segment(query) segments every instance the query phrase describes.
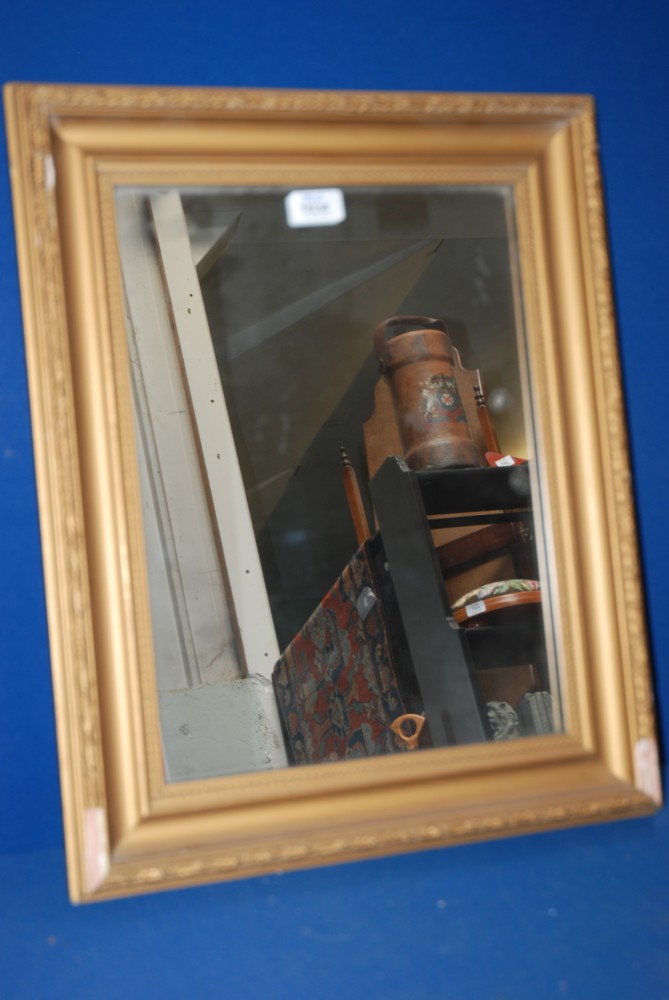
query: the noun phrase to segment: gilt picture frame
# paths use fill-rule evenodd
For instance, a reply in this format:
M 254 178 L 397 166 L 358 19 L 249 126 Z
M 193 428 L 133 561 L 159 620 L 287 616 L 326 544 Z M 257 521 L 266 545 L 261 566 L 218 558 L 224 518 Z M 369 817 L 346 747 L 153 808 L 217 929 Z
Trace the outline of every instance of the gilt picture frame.
M 42 536 L 70 894 L 80 902 L 650 813 L 661 805 L 651 678 L 609 269 L 593 100 L 579 95 L 440 94 L 171 89 L 11 84 L 5 96 Z M 145 326 L 133 312 L 131 278 L 146 253 L 128 259 L 129 238 L 123 207 L 123 193 L 151 200 L 155 230 L 175 191 L 196 206 L 203 192 L 320 192 L 338 222 L 357 192 L 500 192 L 507 207 L 510 309 L 517 318 L 518 363 L 542 576 L 549 582 L 550 657 L 559 703 L 554 731 L 510 741 L 437 742 L 429 749 L 291 767 L 279 753 L 263 767 L 189 774 L 167 756 L 165 701 L 156 681 L 163 659 L 140 445 L 147 437 L 135 368 L 148 379 L 156 354 L 136 352 L 128 325 Z M 177 300 L 199 261 L 172 260 L 173 237 L 153 269 L 170 301 L 167 324 L 178 343 L 182 423 L 195 440 L 187 480 L 202 482 L 200 514 L 184 516 L 183 531 L 195 529 L 220 576 L 220 594 L 242 648 L 243 671 L 271 701 L 271 665 L 285 643 L 265 638 L 271 617 L 242 469 L 241 449 L 225 417 L 231 401 L 224 374 L 212 378 L 212 345 L 189 360 L 190 331 L 181 338 Z M 199 673 L 196 686 L 201 692 L 222 678 Z M 253 349 L 268 351 L 267 331 Z M 220 418 L 207 430 L 212 406 Z

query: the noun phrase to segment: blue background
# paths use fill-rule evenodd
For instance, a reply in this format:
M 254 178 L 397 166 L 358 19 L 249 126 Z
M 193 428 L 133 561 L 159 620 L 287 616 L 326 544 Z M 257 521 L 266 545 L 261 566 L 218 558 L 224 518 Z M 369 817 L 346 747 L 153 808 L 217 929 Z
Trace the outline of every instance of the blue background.
M 70 907 L 66 895 L 56 754 L 27 393 L 8 173 L 0 169 L 0 545 L 0 590 L 3 612 L 0 654 L 0 992 L 3 997 L 379 997 L 519 1000 L 552 997 L 669 998 L 668 822 L 666 809 L 653 818 L 246 881 L 82 908 Z M 666 4 L 481 0 L 374 4 L 351 0 L 317 7 L 301 0 L 281 6 L 262 0 L 145 4 L 119 0 L 62 5 L 24 0 L 3 11 L 0 33 L 0 77 L 5 80 L 186 85 L 593 93 L 597 101 L 610 241 L 661 727 L 666 730 L 669 701 L 669 617 L 664 583 L 667 546 L 666 344 L 668 303 L 667 182 L 669 139 Z

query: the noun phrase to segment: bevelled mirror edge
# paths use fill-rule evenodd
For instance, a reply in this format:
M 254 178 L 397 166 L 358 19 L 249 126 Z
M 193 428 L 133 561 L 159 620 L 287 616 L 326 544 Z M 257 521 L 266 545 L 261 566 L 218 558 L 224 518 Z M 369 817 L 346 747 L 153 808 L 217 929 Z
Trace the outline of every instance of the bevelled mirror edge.
M 82 900 L 321 863 L 649 812 L 659 801 L 650 677 L 627 455 L 618 447 L 625 434 L 591 102 L 588 98 L 526 95 L 314 94 L 295 92 L 181 91 L 15 85 L 5 91 L 39 491 L 71 895 Z M 121 160 L 129 150 L 124 121 L 183 120 L 184 130 L 169 128 L 172 153 L 195 136 L 210 157 L 218 144 L 212 125 L 228 120 L 258 121 L 252 140 L 262 148 L 262 119 L 282 119 L 360 122 L 415 120 L 457 125 L 457 136 L 468 133 L 461 123 L 538 123 L 530 144 L 536 153 L 546 141 L 545 121 L 570 144 L 574 175 L 567 224 L 555 227 L 564 177 L 532 167 L 520 198 L 527 202 L 518 215 L 520 257 L 523 262 L 530 359 L 542 390 L 543 436 L 552 455 L 562 455 L 543 488 L 551 511 L 558 510 L 557 559 L 563 567 L 560 603 L 575 624 L 580 611 L 572 596 L 585 588 L 592 561 L 579 563 L 577 549 L 589 522 L 578 513 L 586 502 L 582 486 L 567 500 L 579 508 L 562 514 L 565 484 L 580 478 L 564 444 L 577 438 L 581 427 L 572 407 L 561 413 L 553 390 L 564 388 L 566 352 L 578 350 L 577 334 L 588 339 L 588 361 L 571 392 L 602 390 L 582 405 L 594 449 L 605 457 L 598 470 L 587 474 L 616 538 L 612 556 L 600 533 L 596 565 L 614 577 L 609 594 L 585 604 L 615 612 L 616 635 L 608 635 L 604 627 L 581 630 L 579 664 L 567 671 L 567 718 L 579 719 L 577 741 L 569 734 L 536 739 L 532 760 L 519 745 L 432 750 L 418 765 L 409 757 L 319 766 L 282 773 L 161 786 L 157 725 L 139 695 L 151 682 L 128 650 L 137 649 L 137 621 L 147 618 L 146 597 L 134 595 L 140 616 L 118 582 L 115 611 L 95 589 L 107 542 L 97 539 L 102 556 L 92 577 L 84 508 L 96 484 L 82 484 L 79 459 L 86 446 L 71 403 L 83 391 L 71 366 L 71 339 L 83 336 L 82 309 L 103 338 L 106 323 L 118 321 L 119 306 L 76 301 L 90 294 L 94 272 L 99 293 L 107 287 L 100 234 L 83 233 L 94 249 L 86 288 L 63 287 L 56 187 L 68 178 L 54 172 L 51 123 L 59 121 L 60 169 L 67 171 L 71 135 L 80 137 L 89 180 L 87 211 L 99 226 L 96 169 L 110 170 L 99 140 L 103 133 Z M 138 522 L 110 457 L 107 472 L 113 498 L 100 501 L 127 541 L 127 523 Z M 104 639 L 106 660 L 117 665 L 100 673 L 95 651 L 101 632 L 125 617 L 120 664 L 118 646 Z M 132 155 L 150 180 L 159 144 L 150 138 L 142 150 L 133 132 Z M 554 271 L 576 239 L 580 270 Z M 517 124 L 501 157 L 505 166 L 520 154 Z M 548 350 L 540 345 L 546 321 L 565 338 L 559 351 L 553 336 Z M 500 154 L 499 132 L 491 149 L 476 150 L 477 165 Z M 59 428 L 55 448 L 38 434 L 49 425 Z M 111 454 L 118 454 L 117 430 L 107 429 Z M 561 313 L 554 281 L 572 314 Z M 104 423 L 105 408 L 91 401 L 92 412 Z M 226 793 L 238 804 L 231 811 L 221 807 Z M 117 392 L 107 381 L 101 388 L 112 398 Z M 261 828 L 271 824 L 277 832 L 269 839 Z M 199 164 L 192 173 L 201 182 L 205 172 Z M 68 140 L 67 121 L 77 124 Z M 435 798 L 456 804 L 434 806 Z

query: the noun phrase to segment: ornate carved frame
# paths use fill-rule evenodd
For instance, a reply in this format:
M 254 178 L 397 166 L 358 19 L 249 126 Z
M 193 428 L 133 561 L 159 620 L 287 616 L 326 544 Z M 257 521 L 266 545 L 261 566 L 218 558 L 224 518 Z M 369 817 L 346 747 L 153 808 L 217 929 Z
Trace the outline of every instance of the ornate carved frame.
M 81 901 L 647 813 L 660 805 L 651 687 L 600 185 L 593 102 L 582 96 L 348 93 L 110 88 L 18 84 L 6 88 L 6 100 L 40 507 L 71 899 Z M 479 745 L 169 785 L 163 778 L 130 389 L 112 196 L 114 184 L 220 184 L 240 175 L 249 184 L 290 176 L 295 185 L 358 182 L 504 184 L 512 186 L 515 204 L 532 403 L 542 470 L 538 485 L 550 546 L 550 567 L 559 609 L 559 659 L 564 688 L 565 733 L 497 745 Z

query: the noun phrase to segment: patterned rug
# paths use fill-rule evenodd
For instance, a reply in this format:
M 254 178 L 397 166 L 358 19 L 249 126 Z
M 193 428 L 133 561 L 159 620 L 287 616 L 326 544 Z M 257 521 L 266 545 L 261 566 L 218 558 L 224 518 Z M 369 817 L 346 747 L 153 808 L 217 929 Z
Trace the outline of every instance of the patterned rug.
M 289 751 L 295 763 L 318 762 L 377 755 L 406 750 L 406 744 L 389 730 L 390 723 L 405 712 L 398 684 L 397 673 L 377 585 L 372 568 L 369 547 L 366 543 L 358 551 L 324 599 L 278 661 L 273 672 L 274 685 Z

